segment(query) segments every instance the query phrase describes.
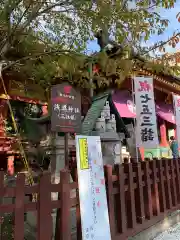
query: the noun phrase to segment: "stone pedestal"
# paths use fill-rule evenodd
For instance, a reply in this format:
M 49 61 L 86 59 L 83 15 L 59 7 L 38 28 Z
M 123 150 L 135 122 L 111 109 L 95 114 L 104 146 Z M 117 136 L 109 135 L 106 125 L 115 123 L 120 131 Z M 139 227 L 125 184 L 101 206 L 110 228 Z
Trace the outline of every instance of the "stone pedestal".
M 119 133 L 113 131 L 107 132 L 102 133 L 98 131 L 93 131 L 92 134 L 92 136 L 100 136 L 101 142 L 102 151 L 103 159 L 103 164 L 105 165 L 109 164 L 111 165 L 118 164 L 122 163 L 122 152 L 121 138 Z
M 120 141 L 118 142 L 102 142 L 102 149 L 103 161 L 104 165 L 110 164 L 108 165 L 120 164 L 122 163 L 121 150 L 121 143 Z

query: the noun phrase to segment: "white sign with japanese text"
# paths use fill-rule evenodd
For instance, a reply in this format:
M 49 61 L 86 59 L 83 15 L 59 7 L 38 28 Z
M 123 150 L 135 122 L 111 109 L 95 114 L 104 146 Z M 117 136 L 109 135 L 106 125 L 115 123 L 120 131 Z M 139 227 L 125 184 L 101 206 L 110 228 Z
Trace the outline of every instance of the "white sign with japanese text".
M 176 125 L 176 130 L 178 145 L 179 150 L 180 148 L 180 96 L 178 95 L 173 94 L 174 110 L 175 119 Z M 179 157 L 180 155 L 180 150 L 179 152 Z
M 154 97 L 153 82 L 153 78 L 149 77 L 134 77 L 134 89 L 136 108 L 136 146 L 138 147 L 151 148 L 155 148 L 157 147 L 159 143 L 157 130 L 157 126 L 156 115 Z
M 104 175 L 102 154 L 100 136 L 80 136 L 76 135 L 76 152 L 77 160 L 78 180 L 79 188 L 80 208 L 81 214 L 82 232 L 83 240 L 101 240 L 99 239 L 107 240 L 111 240 L 110 227 L 109 222 L 107 202 Z

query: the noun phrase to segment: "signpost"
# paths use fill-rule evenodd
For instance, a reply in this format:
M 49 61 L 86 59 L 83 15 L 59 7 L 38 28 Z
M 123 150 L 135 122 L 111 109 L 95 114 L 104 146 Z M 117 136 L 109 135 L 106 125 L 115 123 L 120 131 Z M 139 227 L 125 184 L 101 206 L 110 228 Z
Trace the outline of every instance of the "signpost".
M 80 205 L 82 228 L 82 240 L 99 240 L 101 239 L 106 240 L 111 240 L 108 212 L 105 185 L 102 154 L 100 136 L 76 136 L 76 145 L 77 163 L 78 177 L 79 191 Z
M 51 130 L 56 133 L 61 132 L 65 133 L 65 149 L 64 147 L 65 155 L 65 167 L 69 169 L 68 144 L 68 133 L 79 133 L 81 128 L 81 96 L 79 91 L 75 90 L 72 86 L 67 83 L 63 83 L 56 85 L 52 86 L 51 91 Z M 56 224 L 55 239 L 59 238 L 58 233 L 60 214 L 59 209 L 57 212 L 56 220 Z M 60 197 L 58 194 L 58 198 Z
M 55 132 L 64 132 L 65 134 L 65 163 L 66 167 L 69 167 L 68 150 L 68 133 L 79 133 L 81 128 L 81 96 L 79 91 L 75 90 L 72 86 L 67 83 L 63 83 L 58 85 L 54 85 L 51 90 L 51 130 Z

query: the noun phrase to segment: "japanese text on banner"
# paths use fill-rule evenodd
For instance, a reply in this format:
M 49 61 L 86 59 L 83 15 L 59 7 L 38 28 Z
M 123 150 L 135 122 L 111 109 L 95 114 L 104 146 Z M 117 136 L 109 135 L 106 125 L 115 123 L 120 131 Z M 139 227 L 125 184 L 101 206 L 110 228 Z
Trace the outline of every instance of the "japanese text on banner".
M 81 170 L 85 169 L 89 169 L 88 154 L 87 139 L 88 138 L 81 138 L 79 139 L 80 153 L 80 166 Z
M 136 143 L 137 147 L 152 148 L 157 147 L 158 143 L 157 125 L 154 98 L 153 83 L 153 79 L 151 78 L 139 77 L 135 77 L 134 79 L 135 93 L 135 98 L 136 106 L 138 106 L 136 109 Z
M 78 179 L 79 191 L 80 205 L 82 228 L 82 240 L 97 240 L 101 239 L 106 240 L 111 240 L 110 228 L 109 223 L 107 202 L 105 184 L 101 146 L 100 136 L 82 136 L 76 135 L 76 143 L 77 163 Z

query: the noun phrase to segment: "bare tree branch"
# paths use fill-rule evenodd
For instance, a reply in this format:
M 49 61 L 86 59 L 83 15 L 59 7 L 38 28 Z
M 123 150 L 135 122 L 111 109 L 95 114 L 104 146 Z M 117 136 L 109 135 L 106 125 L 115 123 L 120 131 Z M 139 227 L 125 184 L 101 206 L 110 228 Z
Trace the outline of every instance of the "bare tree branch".
M 14 61 L 6 65 L 5 64 L 3 68 L 2 66 L 2 71 L 4 71 L 12 67 L 17 64 L 21 64 L 19 63 L 30 60 L 32 61 L 38 59 L 40 57 L 48 55 L 64 55 L 71 57 L 75 56 L 86 57 L 83 54 L 75 52 L 76 51 L 66 50 L 56 50 L 52 51 L 53 50 L 45 52 L 38 53 L 34 56 L 27 56 L 20 59 L 16 61 Z M 92 57 L 88 57 L 87 55 L 87 59 Z
M 170 42 L 171 40 L 172 42 L 172 39 L 177 37 L 180 36 L 180 32 L 178 32 L 178 33 L 174 35 L 169 39 L 165 41 L 155 45 L 147 51 L 141 54 L 144 55 L 148 53 L 157 49 L 158 48 L 160 48 L 164 46 Z

